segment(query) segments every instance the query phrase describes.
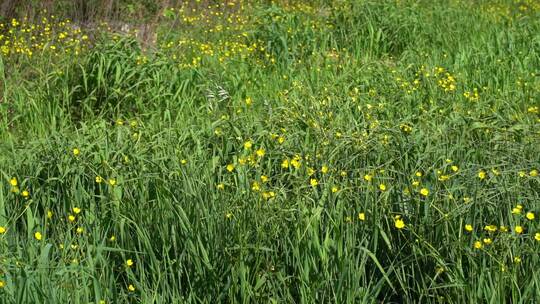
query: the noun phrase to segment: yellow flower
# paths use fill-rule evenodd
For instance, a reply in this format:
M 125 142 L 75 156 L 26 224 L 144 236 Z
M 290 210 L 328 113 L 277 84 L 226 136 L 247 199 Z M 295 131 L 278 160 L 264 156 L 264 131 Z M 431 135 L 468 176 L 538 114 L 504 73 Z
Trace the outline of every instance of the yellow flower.
M 415 176 L 420 177 L 424 176 L 423 175 L 423 173 L 419 171 L 418 170 L 415 174 Z
M 531 177 L 535 177 L 538 176 L 538 170 L 534 169 L 530 171 L 529 174 Z
M 218 188 L 216 189 L 223 190 L 224 188 L 224 184 L 223 183 L 219 183 L 216 187 Z
M 395 222 L 395 226 L 397 229 L 401 229 L 405 227 L 405 224 L 403 220 L 401 219 L 396 219 Z
M 38 239 L 38 241 L 42 240 L 42 234 L 39 232 L 35 232 L 34 236 L 37 241 Z
M 328 172 L 329 168 L 327 166 L 323 165 L 321 169 L 321 173 L 326 174 Z
M 187 164 L 187 160 L 185 159 L 183 159 L 180 161 L 182 165 L 183 165 Z
M 264 183 L 268 182 L 269 178 L 267 176 L 263 175 L 261 175 L 261 181 Z
M 515 226 L 514 229 L 514 231 L 518 234 L 524 233 L 523 232 L 523 227 L 518 225 L 519 226 Z
M 458 166 L 454 165 L 453 166 L 452 164 L 451 169 L 453 172 L 457 172 L 459 170 Z
M 318 183 L 317 179 L 310 179 L 310 184 L 312 187 L 316 187 L 318 184 Z
M 501 225 L 499 228 L 500 232 L 504 232 L 502 233 L 507 232 L 508 232 L 508 227 L 504 226 Z
M 469 224 L 466 224 L 465 226 L 465 230 L 469 232 L 472 232 L 473 230 L 473 226 Z
M 116 239 L 115 235 L 112 235 L 109 237 L 109 241 L 114 242 Z
M 79 214 L 81 212 L 81 208 L 77 207 L 73 207 L 72 209 L 75 214 Z
M 497 226 L 493 225 L 487 225 L 484 227 L 484 231 L 485 230 L 489 232 L 493 232 L 497 231 Z
M 12 187 L 16 187 L 18 184 L 18 182 L 16 178 L 15 177 L 11 179 L 10 182 L 10 183 Z
M 6 231 L 7 230 L 4 226 L 0 226 L 0 234 L 4 234 Z
M 4 288 L 6 285 L 5 281 L 1 280 L 0 281 L 0 288 Z
M 379 187 L 380 191 L 385 191 L 386 189 L 386 185 L 384 184 L 380 184 Z
M 540 241 L 540 233 L 535 233 L 535 239 L 538 241 Z
M 283 144 L 285 140 L 285 138 L 281 136 L 279 137 L 278 138 L 278 142 L 279 144 Z
M 133 266 L 134 264 L 133 260 L 131 259 L 127 259 L 126 262 L 126 266 L 129 267 Z
M 226 167 L 227 171 L 232 172 L 235 168 L 236 167 L 232 164 L 228 164 Z
M 310 176 L 314 174 L 315 172 L 316 171 L 312 168 L 308 168 L 307 171 L 308 176 Z
M 98 175 L 98 176 L 95 177 L 95 182 L 98 183 L 102 183 L 103 182 L 103 178 L 102 177 Z
M 24 198 L 28 198 L 30 194 L 29 195 L 29 191 L 25 190 L 23 190 L 21 194 Z
M 136 290 L 134 286 L 131 284 L 129 284 L 128 289 L 130 292 L 134 292 Z
M 478 178 L 482 180 L 486 178 L 486 172 L 482 170 L 478 172 Z
M 514 263 L 518 264 L 521 263 L 521 258 L 518 256 L 517 256 L 513 258 L 514 262 Z
M 286 159 L 282 161 L 281 166 L 281 167 L 287 169 L 285 168 L 289 168 L 289 161 L 290 160 Z
M 265 154 L 265 149 L 261 148 L 256 151 L 256 155 L 259 157 L 263 157 Z
M 301 165 L 301 164 L 298 158 L 295 158 L 291 160 L 291 165 L 297 169 L 299 169 Z
M 518 171 L 518 175 L 521 177 L 525 177 L 526 175 L 526 173 L 524 171 L 520 171 L 519 173 Z
M 490 238 L 484 238 L 483 240 L 484 244 L 489 245 L 492 243 L 492 239 Z
M 362 212 L 358 214 L 358 219 L 362 221 L 365 221 L 365 213 Z
M 245 100 L 245 102 L 247 106 L 251 106 L 253 102 L 251 98 L 249 97 L 248 96 Z
M 252 190 L 255 191 L 255 192 L 260 191 L 260 186 L 258 182 L 254 181 L 252 184 Z
M 333 186 L 331 189 L 332 193 L 334 193 L 338 192 L 339 188 L 337 186 Z
M 244 149 L 248 150 L 251 149 L 252 145 L 252 142 L 248 140 L 248 142 L 247 140 L 244 144 Z
M 78 148 L 74 148 L 73 151 L 72 150 L 74 156 L 78 156 L 80 154 L 80 150 Z
M 114 186 L 116 185 L 116 179 L 109 179 L 109 185 Z
M 417 187 L 420 183 L 420 181 L 413 181 L 412 184 L 413 187 Z
M 533 212 L 529 212 L 526 214 L 526 218 L 530 220 L 534 220 L 535 218 L 535 216 Z
M 230 212 L 227 212 L 225 216 L 227 219 L 231 219 L 233 216 L 234 215 Z
M 68 219 L 70 222 L 74 222 L 76 218 L 74 215 L 70 215 L 69 214 Z
M 82 234 L 84 231 L 85 230 L 81 227 L 78 227 L 76 230 L 77 234 Z
M 370 182 L 373 178 L 373 176 L 369 174 L 365 174 L 367 175 L 364 175 L 364 180 L 368 182 Z
M 474 248 L 479 249 L 481 249 L 483 246 L 482 242 L 478 241 L 475 241 L 474 244 Z
M 52 218 L 53 214 L 53 212 L 49 210 L 47 212 L 47 218 L 50 219 Z
M 429 195 L 429 190 L 427 188 L 423 188 L 420 190 L 420 194 L 426 197 Z

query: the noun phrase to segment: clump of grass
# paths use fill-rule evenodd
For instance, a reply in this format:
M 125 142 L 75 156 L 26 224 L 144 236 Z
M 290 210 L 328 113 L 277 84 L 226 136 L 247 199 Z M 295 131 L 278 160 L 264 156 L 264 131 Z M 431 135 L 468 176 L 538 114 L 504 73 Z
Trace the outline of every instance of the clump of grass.
M 0 299 L 7 303 L 77 302 L 94 303 L 332 302 L 347 303 L 398 302 L 402 303 L 521 302 L 538 302 L 539 195 L 540 90 L 538 46 L 539 11 L 533 3 L 523 2 L 524 10 L 511 1 L 478 4 L 461 1 L 447 2 L 341 1 L 337 4 L 278 1 L 271 4 L 239 1 L 221 16 L 219 4 L 206 10 L 167 9 L 155 49 L 142 48 L 136 37 L 105 31 L 93 34 L 92 42 L 76 56 L 49 50 L 31 56 L 13 51 L 12 37 L 0 59 L 0 179 Z

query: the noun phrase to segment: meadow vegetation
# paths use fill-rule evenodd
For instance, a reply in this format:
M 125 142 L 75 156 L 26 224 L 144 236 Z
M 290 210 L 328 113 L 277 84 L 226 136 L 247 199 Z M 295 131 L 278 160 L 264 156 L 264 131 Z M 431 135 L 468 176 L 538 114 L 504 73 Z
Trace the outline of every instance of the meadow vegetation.
M 534 0 L 422 0 L 230 1 L 191 1 L 154 10 L 159 13 L 152 35 L 142 40 L 137 26 L 121 28 L 109 20 L 83 25 L 56 12 L 44 11 L 31 18 L 21 15 L 0 23 L 0 303 L 536 303 L 540 302 L 540 2 Z

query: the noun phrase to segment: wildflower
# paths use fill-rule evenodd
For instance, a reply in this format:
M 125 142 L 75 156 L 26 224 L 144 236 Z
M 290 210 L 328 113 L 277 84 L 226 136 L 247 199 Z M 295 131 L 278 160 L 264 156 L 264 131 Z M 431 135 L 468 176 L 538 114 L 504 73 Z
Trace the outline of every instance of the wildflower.
M 281 136 L 279 137 L 278 138 L 278 142 L 279 144 L 283 144 L 285 140 L 285 138 Z
M 84 228 L 80 227 L 79 226 L 76 230 L 77 234 L 82 234 L 84 232 Z
M 256 155 L 259 157 L 263 157 L 265 154 L 265 149 L 261 148 L 256 151 Z
M 316 171 L 312 168 L 308 168 L 307 171 L 308 176 L 310 176 L 314 174 L 315 172 Z
M 365 213 L 362 212 L 358 214 L 358 219 L 362 221 L 365 221 Z
M 261 181 L 264 183 L 268 182 L 269 178 L 267 176 L 263 175 L 261 175 Z
M 251 98 L 249 97 L 248 96 L 245 100 L 245 102 L 247 106 L 251 106 L 253 102 Z
M 255 180 L 252 184 L 252 190 L 256 192 L 260 191 L 260 186 L 258 182 L 256 181 Z
M 228 164 L 226 167 L 227 171 L 232 172 L 235 168 L 236 167 L 232 164 Z
M 497 230 L 497 226 L 493 225 L 487 225 L 484 227 L 484 231 L 485 230 L 489 232 L 496 232 Z
M 98 176 L 95 177 L 95 182 L 98 183 L 98 184 L 103 182 L 103 178 L 102 177 L 98 175 Z
M 508 227 L 507 227 L 503 225 L 502 224 L 499 228 L 500 232 L 505 233 L 503 232 L 508 232 Z
M 419 171 L 418 170 L 415 174 L 415 176 L 420 177 L 424 176 L 423 175 L 423 173 Z
M 16 178 L 15 177 L 10 180 L 10 184 L 12 187 L 16 187 L 18 184 L 18 182 Z
M 223 190 L 224 188 L 224 184 L 223 183 L 219 183 L 216 187 L 218 188 L 216 189 Z
M 7 230 L 4 226 L 0 226 L 0 234 L 4 234 L 6 231 Z
M 134 265 L 134 263 L 132 259 L 127 259 L 125 263 L 127 267 L 130 267 Z
M 489 245 L 492 243 L 492 239 L 490 238 L 484 238 L 483 241 L 484 244 Z
M 530 220 L 534 220 L 535 218 L 535 216 L 533 212 L 529 212 L 526 214 L 526 218 Z
M 21 194 L 24 198 L 28 198 L 30 194 L 29 195 L 29 191 L 25 190 L 23 190 Z
M 42 234 L 39 232 L 35 232 L 34 236 L 37 241 L 38 239 L 38 241 L 42 240 Z
M 316 187 L 318 184 L 318 183 L 317 179 L 313 179 L 315 178 L 311 179 L 310 180 L 310 184 L 312 187 Z
M 323 165 L 321 169 L 321 173 L 326 174 L 328 172 L 329 168 L 327 166 Z
M 248 150 L 251 149 L 252 145 L 252 142 L 249 140 L 245 142 L 244 145 L 244 149 Z
M 49 210 L 47 212 L 47 218 L 50 219 L 52 218 L 53 214 L 53 212 Z
M 415 187 L 419 186 L 420 182 L 421 181 L 413 181 L 412 184 L 413 187 Z
M 534 169 L 530 171 L 529 174 L 531 177 L 535 177 L 538 176 L 538 170 Z
M 287 169 L 285 168 L 289 168 L 289 161 L 290 160 L 286 159 L 282 161 L 281 167 Z
M 473 226 L 469 224 L 466 224 L 465 226 L 465 230 L 469 232 L 472 232 L 473 230 Z
M 179 162 L 183 165 L 186 165 L 187 164 L 187 160 L 185 159 L 183 159 Z
M 233 216 L 233 214 L 231 212 L 227 212 L 225 215 L 225 216 L 227 219 L 231 219 Z
M 4 288 L 6 286 L 6 282 L 2 280 L 0 280 L 0 288 Z
M 521 172 L 518 172 L 519 177 L 525 177 L 526 175 L 527 174 L 523 171 L 519 171 Z
M 522 260 L 521 259 L 519 256 L 515 256 L 517 257 L 514 257 L 513 261 L 515 261 L 513 262 L 517 264 L 521 263 Z
M 524 231 L 523 227 L 518 225 L 519 226 L 515 226 L 514 229 L 514 231 L 518 234 L 524 233 L 522 232 Z
M 78 148 L 74 148 L 73 151 L 72 150 L 74 156 L 78 156 L 80 154 L 80 150 Z
M 478 178 L 482 180 L 486 178 L 486 172 L 482 170 L 478 172 Z
M 134 286 L 131 284 L 129 284 L 128 289 L 130 292 L 134 292 L 136 290 Z
M 81 212 L 81 208 L 77 207 L 73 207 L 72 209 L 75 214 L 79 214 Z
M 111 235 L 109 238 L 110 243 L 111 242 L 114 242 L 116 239 L 115 235 Z
M 458 166 L 454 165 L 453 166 L 452 164 L 451 169 L 453 172 L 457 172 L 459 170 Z
M 379 187 L 380 191 L 385 191 L 387 189 L 385 184 L 380 184 Z
M 332 193 L 334 193 L 338 192 L 339 188 L 337 186 L 333 186 L 331 189 Z
M 365 174 L 367 175 L 364 175 L 364 180 L 368 182 L 370 182 L 373 178 L 373 176 L 369 174 Z
M 108 180 L 110 186 L 115 186 L 117 182 L 116 183 L 116 179 L 112 179 L 112 178 Z
M 429 190 L 427 188 L 423 188 L 420 190 L 420 194 L 425 197 L 427 197 L 429 194 Z
M 300 160 L 299 162 L 300 158 L 298 157 L 296 157 L 291 160 L 291 165 L 297 169 L 299 169 L 301 165 Z
M 77 218 L 73 215 L 69 215 L 68 218 L 68 219 L 70 222 L 74 222 L 76 219 Z
M 482 242 L 478 241 L 475 241 L 474 244 L 474 248 L 479 249 L 481 249 L 483 246 Z
M 395 226 L 397 229 L 401 229 L 405 227 L 405 222 L 398 216 L 396 216 L 395 221 Z

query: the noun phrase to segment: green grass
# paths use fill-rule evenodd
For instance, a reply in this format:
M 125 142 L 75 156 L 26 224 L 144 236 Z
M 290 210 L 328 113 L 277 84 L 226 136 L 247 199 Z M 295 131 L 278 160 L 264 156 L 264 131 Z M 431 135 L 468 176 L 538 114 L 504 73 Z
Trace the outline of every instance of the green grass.
M 65 43 L 56 36 L 32 55 L 18 51 L 7 33 L 0 44 L 0 114 L 0 227 L 7 229 L 0 236 L 0 298 L 2 303 L 171 303 L 528 303 L 540 302 L 540 175 L 540 4 L 536 1 L 338 1 L 284 1 L 239 4 L 233 8 L 187 12 L 165 11 L 155 47 L 142 46 L 133 36 L 102 31 L 89 31 L 90 39 Z M 396 215 L 406 223 L 403 229 L 396 228 Z M 521 204 L 521 214 L 511 212 Z M 526 219 L 530 211 L 536 219 Z

